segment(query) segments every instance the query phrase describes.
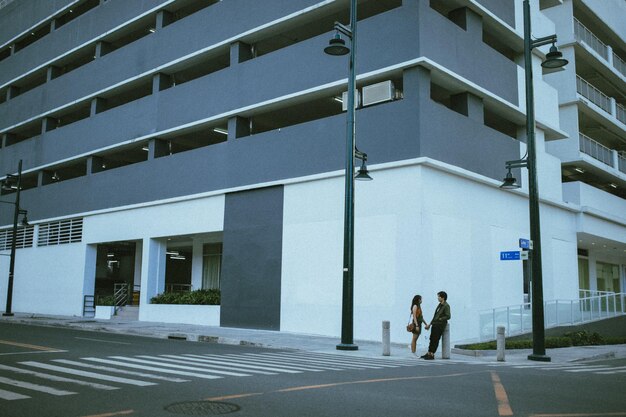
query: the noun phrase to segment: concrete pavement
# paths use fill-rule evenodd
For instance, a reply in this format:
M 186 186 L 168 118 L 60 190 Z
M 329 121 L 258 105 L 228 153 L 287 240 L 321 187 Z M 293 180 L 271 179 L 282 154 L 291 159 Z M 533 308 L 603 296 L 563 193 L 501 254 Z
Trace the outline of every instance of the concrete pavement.
M 80 317 L 39 315 L 18 313 L 10 317 L 0 316 L 0 323 L 17 323 L 33 325 L 71 328 L 89 331 L 105 332 L 150 337 L 176 339 L 214 343 L 246 345 L 270 348 L 290 349 L 331 353 L 337 353 L 336 345 L 340 342 L 339 338 L 278 331 L 258 330 L 142 321 L 121 319 L 107 320 Z M 546 353 L 554 363 L 561 363 L 612 358 L 626 358 L 626 345 L 604 345 L 548 349 Z M 453 348 L 450 360 L 462 361 L 496 362 L 496 351 L 466 351 Z M 342 351 L 341 353 L 357 356 L 381 358 L 383 349 L 380 342 L 354 340 L 360 349 L 356 351 Z M 505 362 L 528 362 L 527 356 L 533 352 L 530 350 L 506 350 Z M 391 344 L 391 358 L 406 358 L 412 356 L 407 346 L 410 340 L 407 334 L 407 344 Z M 441 347 L 436 358 L 440 358 Z

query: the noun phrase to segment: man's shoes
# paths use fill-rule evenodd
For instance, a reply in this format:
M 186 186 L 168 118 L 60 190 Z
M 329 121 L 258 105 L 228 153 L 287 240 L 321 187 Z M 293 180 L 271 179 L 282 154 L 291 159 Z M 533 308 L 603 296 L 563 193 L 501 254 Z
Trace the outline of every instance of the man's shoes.
M 424 359 L 429 359 L 429 357 L 428 353 L 427 353 L 423 355 L 419 358 Z
M 434 355 L 428 355 L 423 359 L 429 360 L 433 360 L 435 359 Z

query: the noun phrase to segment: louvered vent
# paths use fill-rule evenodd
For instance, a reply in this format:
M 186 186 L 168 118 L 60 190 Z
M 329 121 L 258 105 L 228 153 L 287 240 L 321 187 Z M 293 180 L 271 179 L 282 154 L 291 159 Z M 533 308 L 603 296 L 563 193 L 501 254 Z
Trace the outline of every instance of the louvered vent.
M 39 246 L 44 246 L 57 245 L 77 242 L 81 242 L 82 238 L 83 218 L 79 218 L 77 219 L 71 219 L 41 224 L 39 226 L 39 232 L 37 244 Z
M 18 228 L 16 238 L 16 248 L 24 248 L 33 246 L 34 226 L 24 227 Z M 12 235 L 13 237 L 12 229 L 0 231 L 0 250 L 10 250 L 12 243 Z

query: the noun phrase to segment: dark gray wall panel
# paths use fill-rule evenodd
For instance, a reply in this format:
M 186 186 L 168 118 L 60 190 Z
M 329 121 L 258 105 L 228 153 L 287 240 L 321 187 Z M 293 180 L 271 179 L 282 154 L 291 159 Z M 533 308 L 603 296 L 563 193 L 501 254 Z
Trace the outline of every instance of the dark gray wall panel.
M 283 216 L 283 186 L 227 194 L 225 204 L 224 234 L 221 279 L 220 287 L 222 293 L 220 319 L 220 326 L 280 330 L 281 276 Z
M 74 0 L 16 0 L 0 10 L 0 45 L 4 44 L 19 34 L 29 29 L 34 25 L 40 22 L 65 6 L 74 2 Z
M 501 19 L 512 27 L 515 27 L 515 7 L 514 0 L 478 0 L 476 1 L 484 6 Z

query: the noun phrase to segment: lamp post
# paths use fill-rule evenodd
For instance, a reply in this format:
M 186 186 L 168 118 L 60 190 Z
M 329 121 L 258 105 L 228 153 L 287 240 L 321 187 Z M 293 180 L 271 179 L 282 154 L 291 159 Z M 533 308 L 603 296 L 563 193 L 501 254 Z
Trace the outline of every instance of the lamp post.
M 367 154 L 356 149 L 355 138 L 355 87 L 356 81 L 355 68 L 357 29 L 357 0 L 351 0 L 350 11 L 350 23 L 349 28 L 336 21 L 334 27 L 337 32 L 334 38 L 330 40 L 329 45 L 324 50 L 326 54 L 337 56 L 349 54 L 349 69 L 347 101 L 346 150 L 345 173 L 344 237 L 343 262 L 342 324 L 341 329 L 341 343 L 335 347 L 339 350 L 357 350 L 358 346 L 353 343 L 354 253 L 354 158 L 359 158 L 363 162 L 356 179 L 370 180 L 365 163 L 367 159 Z M 351 47 L 347 48 L 344 41 L 339 33 L 343 34 L 351 40 Z
M 545 68 L 559 68 L 569 63 L 556 48 L 557 35 L 553 35 L 533 40 L 531 38 L 531 24 L 529 0 L 524 0 L 523 6 L 524 28 L 524 51 L 526 104 L 527 159 L 506 162 L 506 167 L 509 171 L 501 188 L 518 188 L 510 171 L 511 168 L 526 167 L 528 171 L 530 237 L 533 243 L 533 248 L 531 252 L 531 280 L 532 284 L 531 295 L 533 347 L 533 353 L 528 356 L 528 360 L 545 361 L 551 361 L 550 357 L 546 355 L 543 301 L 542 264 L 540 224 L 539 196 L 537 180 L 537 169 L 535 133 L 534 97 L 531 53 L 533 48 L 545 45 L 552 44 L 545 61 L 540 65 Z
M 26 215 L 28 211 L 20 209 L 20 196 L 21 184 L 22 160 L 20 160 L 18 166 L 18 171 L 17 175 L 8 174 L 2 186 L 12 189 L 11 181 L 16 180 L 16 194 L 14 203 L 1 201 L 3 203 L 14 204 L 14 210 L 12 234 L 11 248 L 9 272 L 7 291 L 6 309 L 2 316 L 13 316 L 12 309 L 12 299 L 14 276 L 15 261 L 17 238 L 18 219 L 20 214 L 24 214 L 24 219 L 22 223 L 27 225 Z

